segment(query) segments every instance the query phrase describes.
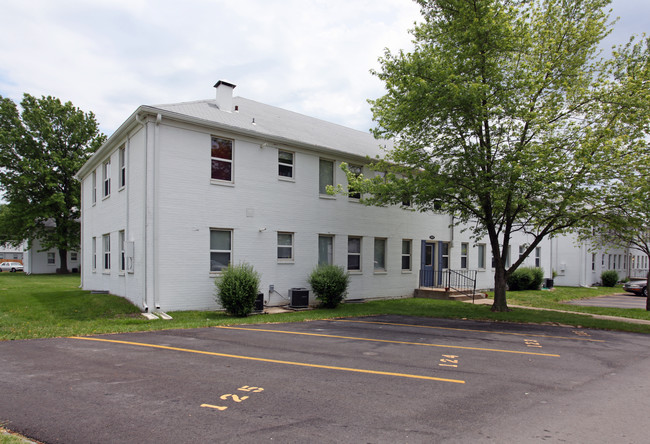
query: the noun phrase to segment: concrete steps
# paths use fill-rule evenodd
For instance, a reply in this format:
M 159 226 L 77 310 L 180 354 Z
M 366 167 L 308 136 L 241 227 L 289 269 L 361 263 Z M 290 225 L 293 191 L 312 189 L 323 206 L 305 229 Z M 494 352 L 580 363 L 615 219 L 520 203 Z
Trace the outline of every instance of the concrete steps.
M 414 298 L 425 298 L 445 300 L 450 300 L 461 301 L 472 300 L 471 290 L 469 293 L 464 293 L 460 291 L 442 288 L 419 288 L 414 290 Z M 474 293 L 474 299 L 482 299 L 486 297 L 485 293 Z

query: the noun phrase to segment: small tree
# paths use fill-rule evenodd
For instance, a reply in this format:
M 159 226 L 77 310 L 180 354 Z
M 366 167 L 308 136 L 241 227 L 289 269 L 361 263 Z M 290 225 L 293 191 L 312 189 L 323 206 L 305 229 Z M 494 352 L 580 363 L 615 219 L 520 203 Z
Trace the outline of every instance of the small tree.
M 323 307 L 330 308 L 336 308 L 345 297 L 349 283 L 349 276 L 342 267 L 331 265 L 322 265 L 313 270 L 308 278 L 308 282 L 316 295 L 316 298 L 320 300 Z
M 259 291 L 260 275 L 254 269 L 252 265 L 245 263 L 233 266 L 231 263 L 226 269 L 222 270 L 221 275 L 215 279 L 215 284 L 217 288 L 217 298 L 221 305 L 229 314 L 239 317 L 246 317 L 253 311 L 257 295 Z

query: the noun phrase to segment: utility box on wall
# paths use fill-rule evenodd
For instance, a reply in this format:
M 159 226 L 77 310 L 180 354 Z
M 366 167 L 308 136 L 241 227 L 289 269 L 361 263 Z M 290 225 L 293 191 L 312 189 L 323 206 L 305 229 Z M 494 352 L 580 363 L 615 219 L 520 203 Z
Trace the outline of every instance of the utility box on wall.
M 307 308 L 309 304 L 309 290 L 306 288 L 292 288 L 289 290 L 290 306 L 292 308 Z

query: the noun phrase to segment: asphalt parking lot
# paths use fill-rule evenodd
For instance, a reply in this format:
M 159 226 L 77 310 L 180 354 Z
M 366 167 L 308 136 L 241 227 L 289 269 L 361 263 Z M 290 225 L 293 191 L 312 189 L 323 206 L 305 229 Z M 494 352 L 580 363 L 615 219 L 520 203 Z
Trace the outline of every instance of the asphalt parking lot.
M 188 330 L 174 330 L 89 337 L 0 342 L 0 425 L 46 443 L 315 442 L 500 442 L 647 442 L 647 413 L 650 408 L 650 336 L 570 328 L 391 316 Z

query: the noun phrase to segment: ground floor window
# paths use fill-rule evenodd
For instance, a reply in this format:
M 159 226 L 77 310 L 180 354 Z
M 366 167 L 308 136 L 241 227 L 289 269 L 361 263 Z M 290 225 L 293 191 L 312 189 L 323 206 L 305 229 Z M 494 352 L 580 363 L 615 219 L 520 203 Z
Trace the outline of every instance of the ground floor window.
M 374 271 L 386 271 L 386 238 L 374 238 Z
M 47 255 L 47 264 L 50 265 L 55 265 L 55 253 L 53 252 L 48 252 Z
M 461 269 L 467 269 L 468 267 L 468 256 L 469 244 L 467 243 L 461 243 Z
M 231 262 L 232 256 L 232 230 L 216 229 L 210 229 L 210 272 L 218 272 L 228 267 Z
M 291 261 L 294 259 L 293 254 L 293 240 L 294 236 L 293 233 L 285 232 L 277 232 L 277 259 L 280 261 Z
M 541 247 L 536 247 L 535 250 L 535 267 L 541 267 Z
M 318 242 L 318 265 L 333 265 L 333 236 L 325 235 L 319 235 Z
M 402 240 L 401 270 L 406 271 L 410 271 L 412 268 L 411 264 L 412 246 L 412 240 Z
M 120 257 L 119 270 L 122 272 L 126 271 L 125 270 L 126 263 L 125 244 L 125 232 L 126 231 L 122 230 L 119 233 L 119 241 Z
M 92 271 L 96 270 L 97 266 L 97 246 L 96 237 L 92 237 Z
M 478 255 L 477 260 L 477 264 L 479 269 L 485 269 L 486 249 L 486 245 L 484 244 L 478 244 L 477 247 L 477 251 Z
M 110 238 L 110 234 L 106 234 L 104 235 L 103 236 L 103 266 L 104 270 L 110 270 L 111 266 L 111 257 Z

